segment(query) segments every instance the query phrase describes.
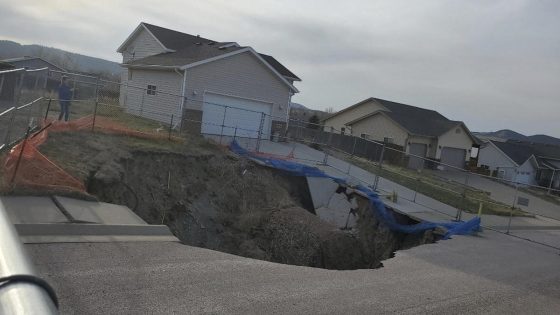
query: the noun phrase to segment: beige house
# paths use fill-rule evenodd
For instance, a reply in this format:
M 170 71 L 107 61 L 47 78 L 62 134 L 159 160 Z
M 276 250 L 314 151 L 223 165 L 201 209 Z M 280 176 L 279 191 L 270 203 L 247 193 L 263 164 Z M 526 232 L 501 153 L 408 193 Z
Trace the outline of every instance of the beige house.
M 464 168 L 466 163 L 470 159 L 472 146 L 478 142 L 462 121 L 452 121 L 435 111 L 375 98 L 369 98 L 336 113 L 323 120 L 325 131 L 349 134 L 372 140 L 393 143 L 403 147 L 407 153 L 437 160 L 449 165 L 460 168 Z M 424 160 L 411 157 L 409 161 L 409 168 L 423 168 Z
M 258 53 L 249 46 L 241 46 L 234 42 L 219 42 L 145 23 L 141 23 L 122 44 L 117 51 L 123 55 L 123 67 L 120 103 L 129 112 L 166 123 L 170 122 L 169 117 L 174 116 L 174 125 L 196 130 L 204 134 L 221 134 L 252 138 L 256 138 L 261 130 L 261 138 L 268 138 L 274 133 L 282 133 L 287 125 L 291 96 L 298 92 L 293 82 L 302 80 L 271 56 Z

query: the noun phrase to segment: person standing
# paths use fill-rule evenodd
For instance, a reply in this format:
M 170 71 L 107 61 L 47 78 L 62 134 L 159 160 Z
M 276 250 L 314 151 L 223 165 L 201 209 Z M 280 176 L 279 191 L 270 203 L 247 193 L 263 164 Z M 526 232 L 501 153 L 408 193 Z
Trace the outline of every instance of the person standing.
M 61 109 L 60 112 L 58 120 L 60 121 L 63 117 L 66 122 L 69 118 L 70 102 L 72 98 L 72 90 L 69 86 L 67 81 L 67 77 L 63 75 L 61 82 L 61 83 L 58 89 L 59 101 Z

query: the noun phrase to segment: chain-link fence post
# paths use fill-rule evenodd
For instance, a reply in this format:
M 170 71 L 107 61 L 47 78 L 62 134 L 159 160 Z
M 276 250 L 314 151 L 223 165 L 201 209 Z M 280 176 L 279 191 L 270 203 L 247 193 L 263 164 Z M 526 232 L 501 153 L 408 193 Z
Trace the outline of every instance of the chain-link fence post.
M 4 142 L 6 145 L 10 144 L 10 137 L 13 130 L 14 125 L 16 116 L 18 111 L 17 109 L 20 97 L 21 97 L 21 91 L 23 86 L 23 82 L 25 78 L 25 72 L 24 70 L 20 76 L 20 80 L 19 85 L 16 78 L 16 84 L 14 84 L 14 90 L 13 105 L 14 109 L 10 118 L 9 124 L 7 129 L 5 138 Z
M 518 194 L 519 188 L 519 184 L 516 182 L 515 184 L 516 188 L 515 192 L 514 197 L 510 211 L 510 215 L 509 217 L 507 229 L 506 234 L 509 234 L 510 232 L 511 225 L 513 214 Z
M 96 121 L 97 112 L 99 100 L 99 77 L 100 76 L 96 77 L 95 90 L 95 98 L 94 111 L 92 125 L 92 132 L 94 132 L 95 125 Z
M 14 171 L 11 178 L 10 184 L 13 185 L 20 165 L 23 154 L 29 135 L 31 128 L 32 127 L 28 126 L 27 129 L 25 137 L 22 143 L 20 153 L 18 157 Z
M 551 192 L 553 183 L 555 174 L 555 172 L 558 170 L 554 169 L 552 173 L 552 174 L 549 184 L 548 189 L 548 193 L 550 196 Z
M 462 206 L 458 207 L 456 216 L 455 220 L 457 221 L 461 221 L 462 220 L 462 216 L 463 208 L 466 208 L 466 196 L 468 181 L 468 172 L 465 172 L 465 180 L 462 194 L 461 195 L 461 205 Z
M 351 158 L 353 158 L 355 153 L 356 144 L 357 140 L 357 137 L 356 136 L 352 136 L 353 138 L 353 144 L 351 154 Z
M 52 100 L 52 98 L 49 98 L 47 105 L 47 107 L 44 118 L 45 123 L 48 118 L 48 115 L 49 113 Z
M 171 135 L 173 126 L 173 122 L 174 116 L 175 115 L 171 114 L 170 124 L 169 127 L 169 131 L 168 140 L 171 140 Z
M 380 174 L 382 170 L 382 166 L 384 157 L 385 147 L 385 141 L 382 146 L 382 148 L 379 160 L 378 167 L 378 174 L 376 174 L 373 187 L 373 190 L 377 190 L 378 188 Z
M 224 128 L 226 116 L 227 114 L 227 106 L 225 106 L 224 109 L 223 118 L 221 126 L 220 139 L 220 145 L 222 144 L 222 140 Z
M 264 125 L 265 115 L 264 113 L 261 113 L 261 119 L 259 127 L 257 143 L 256 144 L 256 152 L 260 152 L 260 144 L 262 136 L 263 129 Z

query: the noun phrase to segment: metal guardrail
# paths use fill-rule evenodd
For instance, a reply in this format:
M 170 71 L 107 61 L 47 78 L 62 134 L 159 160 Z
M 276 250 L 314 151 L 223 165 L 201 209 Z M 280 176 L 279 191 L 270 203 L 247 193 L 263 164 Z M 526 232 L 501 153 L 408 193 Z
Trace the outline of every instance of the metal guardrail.
M 0 200 L 0 242 L 1 246 L 0 255 L 0 314 L 58 314 L 56 296 L 53 296 L 54 292 L 46 282 L 37 277 L 32 264 L 30 260 L 27 256 L 15 228 L 9 219 L 6 210 Z

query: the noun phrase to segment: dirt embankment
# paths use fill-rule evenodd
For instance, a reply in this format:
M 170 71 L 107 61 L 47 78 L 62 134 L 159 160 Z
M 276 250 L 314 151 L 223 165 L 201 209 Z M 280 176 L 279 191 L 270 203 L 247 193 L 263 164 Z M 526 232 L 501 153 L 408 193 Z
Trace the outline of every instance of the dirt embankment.
M 174 234 L 184 243 L 253 258 L 283 263 L 333 269 L 375 268 L 381 266 L 381 261 L 391 257 L 395 251 L 405 246 L 434 241 L 430 231 L 422 235 L 408 236 L 393 233 L 377 221 L 371 214 L 364 203 L 360 203 L 358 229 L 353 231 L 342 231 L 321 220 L 306 209 L 313 209 L 304 178 L 287 176 L 244 159 L 240 159 L 198 138 L 183 144 L 158 144 L 148 141 L 112 135 L 81 133 L 53 133 L 40 150 L 72 174 L 86 183 L 89 192 L 103 201 L 127 205 L 150 224 L 167 224 Z

